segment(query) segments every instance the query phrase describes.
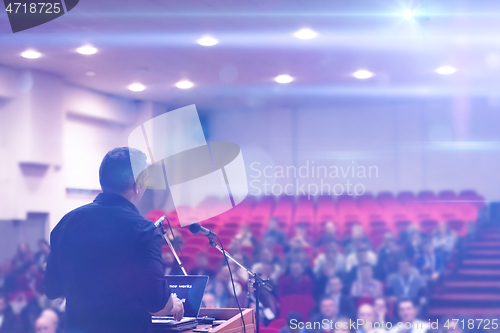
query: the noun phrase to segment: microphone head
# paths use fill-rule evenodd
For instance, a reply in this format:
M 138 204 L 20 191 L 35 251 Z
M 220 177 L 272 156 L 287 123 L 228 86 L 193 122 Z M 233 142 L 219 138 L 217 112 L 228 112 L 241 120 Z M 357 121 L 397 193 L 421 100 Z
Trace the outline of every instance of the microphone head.
M 194 234 L 198 233 L 201 229 L 201 225 L 198 223 L 192 223 L 189 227 L 190 232 Z

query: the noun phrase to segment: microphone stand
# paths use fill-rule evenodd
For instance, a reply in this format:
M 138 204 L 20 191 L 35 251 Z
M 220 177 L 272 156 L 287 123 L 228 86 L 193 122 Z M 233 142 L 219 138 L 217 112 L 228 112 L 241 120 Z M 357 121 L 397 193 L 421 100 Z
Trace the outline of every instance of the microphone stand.
M 169 246 L 171 251 L 173 254 L 176 260 L 184 275 L 186 276 L 188 275 L 181 261 L 177 255 L 177 254 L 170 240 L 167 235 L 167 233 L 164 227 L 162 222 L 161 224 L 159 224 L 158 228 L 163 237 Z
M 221 248 L 214 240 L 212 235 L 209 235 L 209 244 L 213 247 L 220 251 L 225 256 L 230 259 L 237 265 L 248 273 L 250 277 L 250 282 L 253 278 L 253 287 L 255 288 L 256 310 L 256 315 L 255 313 L 257 329 L 256 330 L 257 333 L 260 333 L 260 309 L 259 292 L 261 287 L 264 287 L 267 291 L 272 291 L 272 285 L 270 284 L 268 279 L 263 279 L 257 274 L 251 271 L 244 266 L 235 259 L 226 251 Z

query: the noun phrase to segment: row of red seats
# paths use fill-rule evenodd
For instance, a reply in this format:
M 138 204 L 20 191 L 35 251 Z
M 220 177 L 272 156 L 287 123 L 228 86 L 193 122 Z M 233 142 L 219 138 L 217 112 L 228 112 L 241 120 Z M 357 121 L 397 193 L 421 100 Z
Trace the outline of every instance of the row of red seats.
M 284 229 L 292 235 L 297 224 L 310 225 L 312 234 L 322 233 L 325 222 L 330 221 L 336 224 L 337 232 L 342 235 L 348 234 L 352 225 L 357 223 L 363 225 L 367 233 L 379 233 L 383 230 L 390 230 L 397 233 L 411 223 L 419 224 L 425 232 L 433 229 L 438 222 L 445 221 L 457 232 L 461 235 L 467 234 L 467 224 L 477 220 L 478 211 L 484 204 L 484 199 L 480 196 L 471 191 L 464 191 L 457 195 L 450 191 L 442 191 L 436 196 L 431 192 L 425 191 L 415 195 L 410 192 L 402 192 L 395 196 L 388 192 L 382 192 L 376 197 L 369 195 L 364 195 L 356 198 L 351 196 L 339 196 L 335 202 L 332 196 L 321 196 L 309 201 L 306 195 L 296 198 L 289 196 L 274 197 L 270 196 L 263 197 L 259 200 L 255 197 L 249 196 L 235 208 L 224 213 L 202 222 L 205 227 L 223 227 L 229 230 L 233 225 L 237 229 L 242 223 L 249 223 L 257 237 L 261 235 L 271 217 L 277 219 Z M 178 224 L 175 210 L 167 214 L 170 220 Z M 209 204 L 204 205 L 209 209 L 217 206 L 217 200 L 211 199 Z

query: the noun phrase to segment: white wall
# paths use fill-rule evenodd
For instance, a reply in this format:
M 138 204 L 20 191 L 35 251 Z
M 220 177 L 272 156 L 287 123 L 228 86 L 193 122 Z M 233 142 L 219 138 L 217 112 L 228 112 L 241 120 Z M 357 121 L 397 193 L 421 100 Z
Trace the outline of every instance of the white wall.
M 92 201 L 100 189 L 98 178 L 98 169 L 103 156 L 113 148 L 127 145 L 127 137 L 131 130 L 141 123 L 167 110 L 164 105 L 148 102 L 140 102 L 103 94 L 68 85 L 61 78 L 37 71 L 22 71 L 0 66 L 0 189 L 0 223 L 8 223 L 14 220 L 25 221 L 29 212 L 48 213 L 47 235 L 64 214 L 74 208 Z M 164 199 L 156 205 L 166 204 Z
M 322 181 L 333 186 L 338 183 L 345 184 L 347 180 L 353 184 L 362 183 L 367 192 L 391 191 L 454 190 L 474 189 L 490 200 L 500 200 L 500 130 L 500 109 L 496 103 L 483 99 L 465 100 L 461 98 L 444 100 L 418 99 L 410 101 L 366 100 L 334 102 L 330 107 L 310 109 L 300 108 L 253 110 L 236 109 L 214 112 L 210 119 L 211 141 L 228 141 L 240 144 L 250 181 L 257 179 L 250 191 L 255 194 L 264 191 L 264 181 L 280 184 L 282 188 L 291 182 L 297 190 L 295 177 L 283 178 L 258 176 L 258 171 L 252 170 L 251 165 L 262 172 L 266 165 L 277 166 L 305 166 L 309 160 L 309 172 L 314 161 L 315 166 L 323 165 L 329 168 L 335 166 L 344 168 L 357 166 L 378 167 L 378 178 L 373 168 L 372 178 L 348 177 L 326 178 Z M 299 178 L 299 184 L 321 184 L 321 178 Z M 280 187 L 274 187 L 275 193 L 280 192 Z M 311 194 L 317 190 L 311 185 Z M 340 193 L 340 186 L 335 189 Z

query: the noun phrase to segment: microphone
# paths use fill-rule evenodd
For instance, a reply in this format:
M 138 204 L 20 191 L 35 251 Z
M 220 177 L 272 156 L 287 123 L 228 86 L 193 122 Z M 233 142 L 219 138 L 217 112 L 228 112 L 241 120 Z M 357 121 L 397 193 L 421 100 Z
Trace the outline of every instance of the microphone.
M 194 234 L 196 234 L 196 233 L 204 235 L 211 238 L 212 237 L 216 236 L 216 234 L 212 231 L 204 227 L 203 227 L 198 223 L 194 223 L 189 226 L 189 228 L 190 232 Z
M 165 216 L 163 216 L 159 218 L 154 224 L 156 228 L 160 227 L 162 224 L 165 218 Z

